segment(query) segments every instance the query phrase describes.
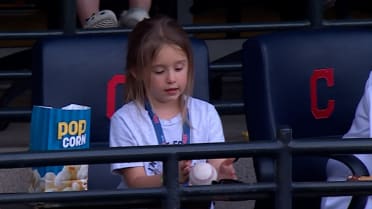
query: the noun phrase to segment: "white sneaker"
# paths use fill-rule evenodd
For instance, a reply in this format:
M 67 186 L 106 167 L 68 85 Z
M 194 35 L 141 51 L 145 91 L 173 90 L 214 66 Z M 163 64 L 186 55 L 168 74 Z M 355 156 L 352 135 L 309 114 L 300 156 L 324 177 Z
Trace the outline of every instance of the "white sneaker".
M 120 26 L 134 28 L 136 24 L 144 19 L 146 19 L 150 18 L 149 14 L 148 13 L 145 9 L 137 8 L 133 8 L 126 11 L 126 10 L 121 13 L 120 18 Z
M 110 10 L 104 10 L 100 11 L 91 15 L 86 21 L 85 25 L 82 27 L 86 29 L 99 28 L 109 28 L 118 27 L 118 23 L 115 13 Z

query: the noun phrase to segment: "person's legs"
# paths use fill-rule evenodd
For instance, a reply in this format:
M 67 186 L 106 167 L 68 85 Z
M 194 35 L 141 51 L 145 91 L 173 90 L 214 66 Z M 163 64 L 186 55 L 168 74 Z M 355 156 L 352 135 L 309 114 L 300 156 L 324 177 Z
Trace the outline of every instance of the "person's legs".
M 109 28 L 116 27 L 118 26 L 118 22 L 115 13 L 109 10 L 105 10 L 99 11 L 100 1 L 98 0 L 78 0 L 76 1 L 77 5 L 77 12 L 79 19 L 80 22 L 83 28 Z
M 145 9 L 148 13 L 151 7 L 152 1 L 153 0 L 129 0 L 129 9 L 134 8 L 138 8 Z
M 99 10 L 99 6 L 100 0 L 76 0 L 77 14 L 80 22 L 82 26 L 85 24 L 87 19 L 95 13 L 97 13 Z
M 123 12 L 120 17 L 120 25 L 125 27 L 129 27 L 133 28 L 136 24 L 146 18 L 149 18 L 149 9 L 150 11 L 152 1 L 150 0 L 129 0 L 129 10 L 127 11 L 123 11 Z

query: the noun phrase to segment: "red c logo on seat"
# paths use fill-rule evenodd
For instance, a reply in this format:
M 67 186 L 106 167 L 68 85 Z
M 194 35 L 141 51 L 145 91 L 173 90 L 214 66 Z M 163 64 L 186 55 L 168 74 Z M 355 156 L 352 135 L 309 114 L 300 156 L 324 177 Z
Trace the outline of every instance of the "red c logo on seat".
M 328 103 L 326 108 L 322 109 L 318 108 L 317 86 L 317 81 L 320 79 L 325 79 L 328 87 L 330 87 L 334 86 L 334 72 L 332 68 L 328 68 L 324 69 L 318 69 L 314 70 L 312 76 L 311 74 L 310 83 L 310 93 L 311 107 L 311 111 L 315 119 L 322 119 L 329 118 L 329 116 L 333 113 L 335 106 L 335 100 L 332 99 L 328 100 Z
M 107 86 L 106 109 L 106 116 L 110 119 L 111 117 L 114 113 L 116 109 L 116 87 L 121 84 L 124 84 L 126 81 L 126 77 L 123 75 L 114 75 L 109 81 Z

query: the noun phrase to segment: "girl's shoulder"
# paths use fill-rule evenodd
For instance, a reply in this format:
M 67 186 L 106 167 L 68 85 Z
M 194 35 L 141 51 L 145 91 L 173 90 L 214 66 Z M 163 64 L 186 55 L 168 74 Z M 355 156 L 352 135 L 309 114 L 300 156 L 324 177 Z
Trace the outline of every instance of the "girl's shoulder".
M 215 106 L 208 102 L 197 98 L 191 97 L 190 97 L 188 101 L 188 109 L 189 109 L 193 112 L 205 112 L 216 111 Z
M 127 103 L 123 105 L 118 109 L 115 112 L 113 116 L 114 117 L 119 117 L 124 115 L 128 116 L 129 115 L 138 116 L 138 114 L 142 114 L 143 110 L 142 109 L 144 108 L 139 107 L 136 103 L 132 101 L 132 102 Z
M 120 108 L 116 110 L 116 112 L 127 111 L 133 110 L 134 108 L 138 108 L 137 107 L 136 103 L 132 101 L 132 102 L 127 103 L 121 106 Z
M 204 100 L 199 99 L 194 97 L 189 97 L 188 104 L 190 106 L 202 106 L 209 107 L 213 106 L 212 104 Z

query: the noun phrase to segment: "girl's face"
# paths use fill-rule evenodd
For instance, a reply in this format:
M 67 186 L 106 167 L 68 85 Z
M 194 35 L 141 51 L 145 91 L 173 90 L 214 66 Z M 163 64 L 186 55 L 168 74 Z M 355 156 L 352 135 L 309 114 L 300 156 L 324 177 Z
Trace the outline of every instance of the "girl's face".
M 154 59 L 150 68 L 150 82 L 145 84 L 147 89 L 148 95 L 147 95 L 153 104 L 162 104 L 167 103 L 178 102 L 179 97 L 183 95 L 187 84 L 187 77 L 189 68 L 188 64 L 188 60 L 186 55 L 184 51 L 175 45 L 170 45 L 168 44 L 163 46 L 158 52 Z

